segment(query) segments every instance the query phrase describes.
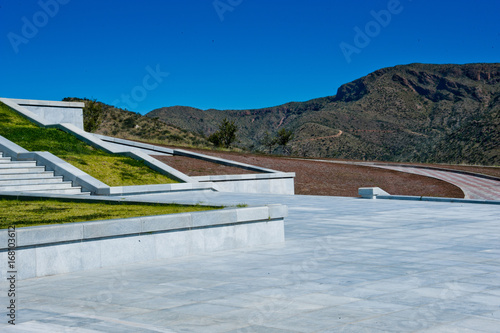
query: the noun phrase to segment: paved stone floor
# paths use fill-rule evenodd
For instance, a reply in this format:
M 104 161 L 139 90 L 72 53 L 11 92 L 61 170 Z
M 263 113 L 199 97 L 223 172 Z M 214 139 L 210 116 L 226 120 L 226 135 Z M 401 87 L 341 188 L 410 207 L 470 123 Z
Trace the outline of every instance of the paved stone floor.
M 272 332 L 500 332 L 500 205 L 445 203 L 304 196 L 213 194 L 197 196 L 189 193 L 183 194 L 140 196 L 143 200 L 218 203 L 247 204 L 284 203 L 289 205 L 289 216 L 286 220 L 286 244 L 258 248 L 227 251 L 214 254 L 188 257 L 19 281 L 17 285 L 17 318 L 15 327 L 6 325 L 6 284 L 2 281 L 0 332 Z

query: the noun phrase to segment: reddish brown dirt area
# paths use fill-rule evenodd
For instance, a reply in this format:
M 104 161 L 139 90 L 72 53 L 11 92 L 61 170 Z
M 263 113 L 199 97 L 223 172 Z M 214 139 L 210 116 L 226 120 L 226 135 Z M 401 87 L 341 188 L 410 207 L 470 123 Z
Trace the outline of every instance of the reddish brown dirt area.
M 241 153 L 222 152 L 190 149 L 192 151 L 249 164 L 286 172 L 296 172 L 295 189 L 296 194 L 309 195 L 320 195 L 356 197 L 359 187 L 372 187 L 377 186 L 394 195 L 407 195 L 464 198 L 464 194 L 459 188 L 451 184 L 432 178 L 389 170 L 369 167 L 321 162 Z M 163 157 L 161 160 L 182 172 L 192 176 L 199 175 L 233 174 L 252 173 L 250 171 L 220 165 L 195 159 L 174 157 L 169 163 L 170 157 Z
M 240 174 L 248 174 L 257 173 L 252 171 L 241 168 L 235 167 L 226 166 L 219 164 L 188 157 L 180 156 L 153 156 L 153 157 L 174 168 L 189 176 L 223 175 Z

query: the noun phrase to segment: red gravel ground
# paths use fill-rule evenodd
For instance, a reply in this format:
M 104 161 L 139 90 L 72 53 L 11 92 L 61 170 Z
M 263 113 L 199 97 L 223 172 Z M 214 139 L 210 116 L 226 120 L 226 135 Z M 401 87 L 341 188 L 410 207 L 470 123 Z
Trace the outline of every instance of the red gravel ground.
M 241 168 L 235 167 L 226 166 L 219 164 L 197 159 L 181 156 L 152 156 L 170 166 L 184 173 L 189 176 L 223 175 L 240 174 L 249 174 L 258 173 L 252 171 Z
M 464 198 L 464 194 L 458 187 L 440 180 L 427 177 L 394 171 L 362 166 L 330 163 L 253 154 L 211 151 L 190 149 L 192 151 L 249 164 L 286 172 L 296 172 L 295 193 L 305 195 L 323 195 L 356 197 L 359 187 L 372 187 L 377 186 L 394 195 L 408 195 L 442 197 Z M 184 157 L 168 157 L 154 156 L 157 158 L 180 171 L 192 176 L 205 175 L 234 174 L 244 174 L 253 172 L 233 167 L 228 167 L 213 163 Z

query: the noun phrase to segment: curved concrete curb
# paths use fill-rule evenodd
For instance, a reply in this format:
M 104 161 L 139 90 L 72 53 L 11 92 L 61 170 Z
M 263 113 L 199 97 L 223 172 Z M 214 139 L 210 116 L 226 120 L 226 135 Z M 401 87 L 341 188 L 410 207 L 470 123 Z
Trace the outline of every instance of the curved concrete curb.
M 401 200 L 424 201 L 437 202 L 460 203 L 483 204 L 500 205 L 500 201 L 496 200 L 488 200 L 470 199 L 448 198 L 416 196 L 410 196 L 388 195 L 389 196 L 384 195 L 380 195 L 376 197 L 378 199 Z
M 477 177 L 470 175 L 459 173 L 455 173 L 441 170 L 420 168 L 373 165 L 372 167 L 419 175 L 433 178 L 441 180 L 459 187 L 463 192 L 466 199 L 485 200 L 500 200 L 500 182 L 496 180 L 486 179 L 483 177 Z
M 439 202 L 458 203 L 488 204 L 500 205 L 500 200 L 483 200 L 471 199 L 449 198 L 436 197 L 414 196 L 391 195 L 380 188 L 376 187 L 372 187 L 370 188 L 358 188 L 358 194 L 364 199 L 377 199 L 400 200 L 423 201 Z

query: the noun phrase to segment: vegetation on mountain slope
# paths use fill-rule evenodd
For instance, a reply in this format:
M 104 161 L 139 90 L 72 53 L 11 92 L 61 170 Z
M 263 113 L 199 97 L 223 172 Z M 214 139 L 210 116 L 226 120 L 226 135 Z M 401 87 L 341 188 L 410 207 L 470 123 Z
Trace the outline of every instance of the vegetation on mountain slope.
M 270 108 L 247 110 L 201 110 L 189 107 L 175 106 L 154 110 L 146 115 L 206 136 L 215 132 L 222 119 L 226 118 L 239 126 L 238 139 L 241 146 L 257 151 L 269 151 L 270 146 L 266 144 L 266 136 L 274 136 L 282 127 L 290 130 L 295 134 L 289 144 L 294 155 L 310 157 L 329 157 L 362 160 L 382 160 L 386 161 L 496 165 L 500 165 L 500 64 L 433 65 L 429 64 L 412 64 L 381 69 L 340 87 L 336 95 L 303 102 L 293 102 Z M 271 148 L 271 152 L 279 152 L 279 147 Z
M 148 117 L 129 111 L 114 107 L 98 101 L 71 97 L 63 98 L 64 101 L 78 101 L 85 102 L 86 108 L 92 110 L 99 109 L 103 112 L 97 116 L 95 112 L 84 113 L 84 123 L 88 123 L 94 125 L 90 128 L 90 132 L 125 139 L 141 141 L 146 141 L 152 143 L 170 144 L 172 145 L 190 147 L 213 147 L 203 135 L 197 134 L 175 126 L 169 125 L 155 117 Z
M 208 141 L 212 143 L 217 147 L 230 148 L 232 144 L 236 139 L 236 134 L 238 130 L 237 126 L 234 123 L 234 121 L 228 121 L 225 117 L 219 125 L 219 129 L 208 137 Z

